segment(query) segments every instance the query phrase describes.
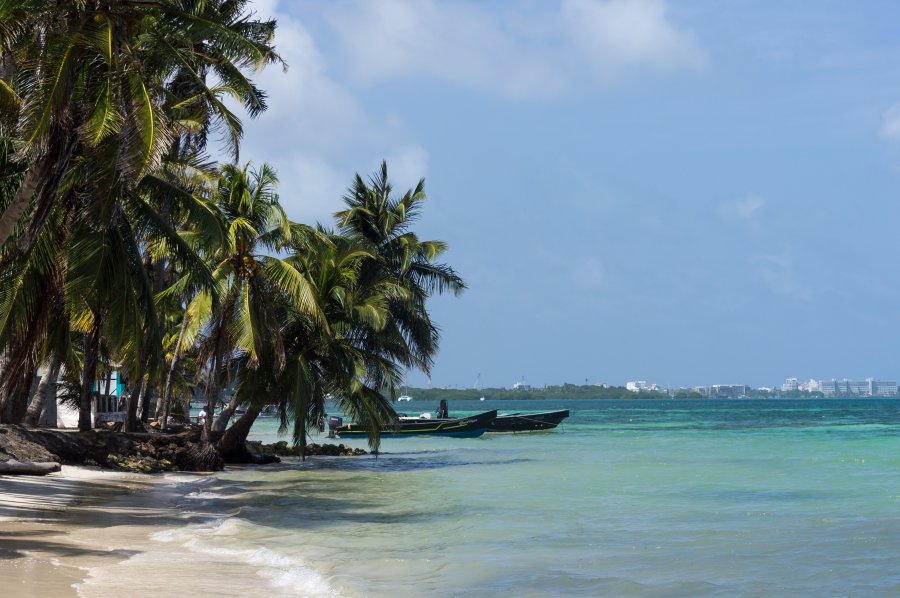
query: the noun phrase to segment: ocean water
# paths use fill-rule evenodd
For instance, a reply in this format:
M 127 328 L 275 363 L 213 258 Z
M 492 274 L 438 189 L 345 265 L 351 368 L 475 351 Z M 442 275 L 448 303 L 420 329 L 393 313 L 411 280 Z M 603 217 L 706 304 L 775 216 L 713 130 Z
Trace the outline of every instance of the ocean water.
M 554 432 L 461 439 L 419 438 L 385 439 L 379 457 L 315 458 L 268 467 L 230 470 L 181 487 L 173 499 L 186 521 L 149 531 L 149 544 L 173 560 L 215 559 L 234 574 L 224 586 L 235 595 L 364 596 L 900 596 L 900 400 L 784 400 L 679 401 L 459 402 L 450 405 L 453 416 L 495 408 L 508 411 L 569 408 L 572 416 Z M 262 419 L 251 435 L 269 442 L 277 437 L 276 423 Z M 401 408 L 414 414 L 436 406 L 414 401 Z M 344 443 L 364 447 L 365 440 Z

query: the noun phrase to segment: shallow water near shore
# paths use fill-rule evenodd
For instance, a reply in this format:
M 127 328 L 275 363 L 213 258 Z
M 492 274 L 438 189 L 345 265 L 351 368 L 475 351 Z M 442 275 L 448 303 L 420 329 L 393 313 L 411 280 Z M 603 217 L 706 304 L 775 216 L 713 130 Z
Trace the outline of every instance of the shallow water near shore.
M 106 548 L 131 547 L 132 552 L 86 571 L 87 580 L 77 586 L 80 595 L 97 596 L 155 574 L 152 586 L 215 590 L 226 595 L 389 596 L 579 595 L 584 596 L 900 596 L 900 577 L 895 566 L 900 553 L 900 400 L 684 401 L 458 402 L 450 406 L 453 415 L 495 408 L 507 411 L 571 408 L 572 415 L 556 432 L 461 439 L 421 438 L 385 439 L 380 456 L 319 458 L 261 468 L 234 469 L 167 489 L 171 517 L 96 533 Z M 275 440 L 277 423 L 261 419 L 252 436 L 268 441 Z M 410 413 L 431 410 L 433 405 L 415 402 L 402 406 Z M 364 440 L 344 443 L 365 447 Z
M 900 595 L 896 560 L 900 554 L 900 400 L 743 401 L 637 401 L 597 401 L 496 403 L 458 402 L 450 407 L 456 415 L 494 408 L 508 411 L 571 408 L 572 416 L 554 433 L 486 436 L 475 439 L 385 439 L 380 457 L 322 458 L 265 469 L 232 470 L 203 481 L 182 499 L 181 509 L 204 512 L 208 521 L 156 532 L 152 540 L 171 549 L 230 556 L 257 568 L 257 581 L 280 593 L 362 596 L 481 595 L 631 595 L 635 596 L 834 595 Z M 253 436 L 269 441 L 274 438 L 276 423 L 262 419 Z M 435 406 L 414 402 L 403 406 L 409 412 L 427 411 Z

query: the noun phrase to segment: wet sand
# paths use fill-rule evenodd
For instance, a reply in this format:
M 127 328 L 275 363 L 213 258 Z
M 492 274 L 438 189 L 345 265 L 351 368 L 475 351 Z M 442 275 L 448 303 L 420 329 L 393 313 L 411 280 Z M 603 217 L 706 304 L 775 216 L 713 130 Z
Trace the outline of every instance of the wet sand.
M 41 477 L 23 476 L 0 476 L 0 593 L 4 598 L 78 596 L 76 585 L 81 584 L 92 570 L 124 561 L 136 553 L 126 547 L 147 535 L 139 529 L 142 524 L 160 525 L 176 520 L 177 514 L 166 497 L 166 489 L 173 489 L 178 482 L 190 481 L 199 477 L 191 474 L 143 475 L 89 468 L 64 466 L 62 472 Z

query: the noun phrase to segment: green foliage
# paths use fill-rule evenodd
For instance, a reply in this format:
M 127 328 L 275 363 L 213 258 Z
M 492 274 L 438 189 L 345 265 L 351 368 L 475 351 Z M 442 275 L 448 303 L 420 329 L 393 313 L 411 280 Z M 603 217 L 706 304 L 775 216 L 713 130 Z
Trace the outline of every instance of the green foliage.
M 406 392 L 415 399 L 436 402 L 444 399 L 449 400 L 476 400 L 483 396 L 487 400 L 555 400 L 588 399 L 624 400 L 641 399 L 664 399 L 669 397 L 665 392 L 632 392 L 623 387 L 584 385 L 567 384 L 548 386 L 541 389 L 517 390 L 503 388 L 463 389 L 432 388 L 428 389 L 410 388 Z
M 212 409 L 224 388 L 234 388 L 251 415 L 263 404 L 278 404 L 283 430 L 290 430 L 298 447 L 323 413 L 325 397 L 330 396 L 370 432 L 371 447 L 377 448 L 380 427 L 395 415 L 391 402 L 405 368 L 431 369 L 440 336 L 426 303 L 434 294 L 462 292 L 466 284 L 452 268 L 439 260 L 447 246 L 439 240 L 420 240 L 413 229 L 426 198 L 423 181 L 402 195 L 394 195 L 385 164 L 366 182 L 357 174 L 345 197 L 346 209 L 336 215 L 336 231 L 290 222 L 279 201 L 276 172 L 268 165 L 213 164 L 208 158 L 208 138 L 218 134 L 237 163 L 243 124 L 228 106 L 237 101 L 252 118 L 266 109 L 266 96 L 248 76 L 279 59 L 272 44 L 276 23 L 255 19 L 247 0 L 167 0 L 116 2 L 0 0 L 0 134 L 0 399 L 23 396 L 35 369 L 54 355 L 64 362 L 67 392 L 82 410 L 81 426 L 88 426 L 89 393 L 99 375 L 116 368 L 129 378 L 127 426 L 134 427 L 138 400 L 162 389 L 164 403 L 202 386 Z

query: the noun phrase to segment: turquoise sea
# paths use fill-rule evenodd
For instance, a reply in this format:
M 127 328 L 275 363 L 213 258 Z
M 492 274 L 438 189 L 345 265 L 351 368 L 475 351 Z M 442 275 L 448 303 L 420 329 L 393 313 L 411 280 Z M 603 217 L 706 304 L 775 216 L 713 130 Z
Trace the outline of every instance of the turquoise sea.
M 317 458 L 268 467 L 232 470 L 189 484 L 179 497 L 179 508 L 194 515 L 189 525 L 154 532 L 152 540 L 171 553 L 188 552 L 233 560 L 255 573 L 235 580 L 233 589 L 256 595 L 438 596 L 899 596 L 900 580 L 900 400 L 819 400 L 458 402 L 450 405 L 452 416 L 496 408 L 506 412 L 570 408 L 573 414 L 556 432 L 489 436 L 473 439 L 386 439 L 379 457 Z M 277 438 L 275 421 L 261 420 L 252 435 L 267 442 Z M 435 405 L 412 401 L 400 407 L 411 414 L 435 409 Z M 255 587 L 240 588 L 250 578 Z

